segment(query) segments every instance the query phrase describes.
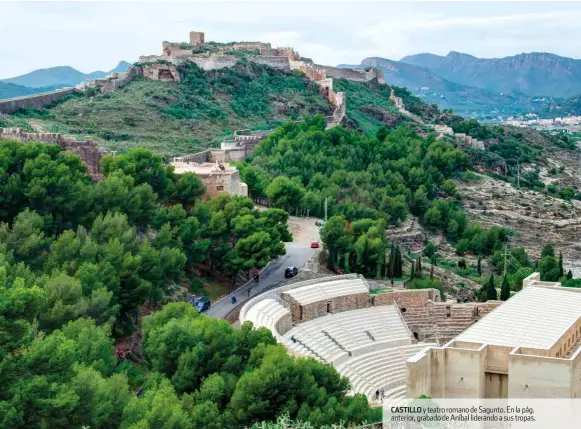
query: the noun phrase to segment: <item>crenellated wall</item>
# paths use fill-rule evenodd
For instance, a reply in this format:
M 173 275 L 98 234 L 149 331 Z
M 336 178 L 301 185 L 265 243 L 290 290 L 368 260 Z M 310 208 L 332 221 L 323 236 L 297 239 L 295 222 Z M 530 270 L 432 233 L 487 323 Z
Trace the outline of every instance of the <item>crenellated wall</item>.
M 53 91 L 40 94 L 37 94 L 0 100 L 0 113 L 4 113 L 9 114 L 17 112 L 20 109 L 41 109 L 73 94 L 77 90 L 74 88 L 64 88 Z

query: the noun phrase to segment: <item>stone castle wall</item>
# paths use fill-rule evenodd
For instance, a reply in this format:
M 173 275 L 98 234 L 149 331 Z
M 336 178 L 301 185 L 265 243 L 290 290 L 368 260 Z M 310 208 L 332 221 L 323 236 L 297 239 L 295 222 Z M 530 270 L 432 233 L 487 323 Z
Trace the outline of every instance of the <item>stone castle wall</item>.
M 95 142 L 90 140 L 78 141 L 72 136 L 67 136 L 55 133 L 27 133 L 21 128 L 0 128 L 0 140 L 9 139 L 19 141 L 25 143 L 36 141 L 49 144 L 58 144 L 62 150 L 74 152 L 81 157 L 87 166 L 89 173 L 93 175 L 99 174 L 102 155 Z
M 73 94 L 77 90 L 74 88 L 64 88 L 53 91 L 40 94 L 36 94 L 20 97 L 0 100 L 0 113 L 10 114 L 16 112 L 20 109 L 42 109 Z
M 370 70 L 362 69 L 340 68 L 333 67 L 329 66 L 317 65 L 325 71 L 328 76 L 335 78 L 344 78 L 348 80 L 359 82 L 369 82 L 375 79 L 377 79 L 379 83 L 385 83 L 384 75 L 382 70 L 375 68 L 371 68 Z

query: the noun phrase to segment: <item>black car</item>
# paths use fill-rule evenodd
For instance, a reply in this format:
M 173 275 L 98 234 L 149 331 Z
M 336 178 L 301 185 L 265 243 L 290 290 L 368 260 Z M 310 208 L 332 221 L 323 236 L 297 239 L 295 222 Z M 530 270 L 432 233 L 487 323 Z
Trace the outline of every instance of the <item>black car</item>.
M 296 267 L 292 266 L 288 267 L 287 267 L 285 271 L 285 277 L 287 278 L 291 278 L 297 275 L 298 274 L 298 270 Z
M 194 307 L 198 310 L 197 311 L 201 313 L 206 311 L 210 308 L 211 304 L 210 300 L 207 298 L 203 297 L 198 300 L 194 303 Z

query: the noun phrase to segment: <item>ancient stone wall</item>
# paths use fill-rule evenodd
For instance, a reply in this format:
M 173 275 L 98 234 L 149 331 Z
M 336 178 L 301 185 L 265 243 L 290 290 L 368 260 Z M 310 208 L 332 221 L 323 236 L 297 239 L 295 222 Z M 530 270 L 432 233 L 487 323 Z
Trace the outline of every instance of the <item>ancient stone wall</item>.
M 340 68 L 333 67 L 329 66 L 317 65 L 317 67 L 323 68 L 327 75 L 334 78 L 345 78 L 345 79 L 357 82 L 368 82 L 374 79 L 377 79 L 379 83 L 385 83 L 384 75 L 382 70 L 376 68 L 372 68 L 369 70 L 362 69 Z
M 52 144 L 58 144 L 62 150 L 70 151 L 79 155 L 83 160 L 87 166 L 89 173 L 93 175 L 99 174 L 100 163 L 102 155 L 95 142 L 90 140 L 81 141 L 77 141 L 75 137 L 71 136 L 66 136 L 55 133 L 27 133 L 21 128 L 0 128 L 0 140 L 9 139 L 19 141 L 25 143 L 38 141 L 43 143 Z
M 205 34 L 206 33 L 202 32 L 191 31 L 189 35 L 190 39 L 190 45 L 194 45 L 192 46 L 203 44 L 205 43 Z
M 304 322 L 324 316 L 330 313 L 334 313 L 370 307 L 369 293 L 360 293 L 326 299 L 308 304 L 302 305 L 288 294 L 283 292 L 280 297 L 289 304 L 292 316 L 292 323 L 299 323 Z
M 255 63 L 267 65 L 273 68 L 278 69 L 285 71 L 289 71 L 291 70 L 289 58 L 284 56 L 283 57 L 277 56 L 265 56 L 262 55 L 258 56 L 254 56 L 249 59 Z
M 292 317 L 290 313 L 283 316 L 276 322 L 275 326 L 275 330 L 281 335 L 283 335 L 292 329 Z
M 41 109 L 50 105 L 64 98 L 73 94 L 76 90 L 75 88 L 65 88 L 40 94 L 35 94 L 26 96 L 0 100 L 0 113 L 4 113 L 9 114 L 17 112 L 20 109 Z
M 458 335 L 493 309 L 500 305 L 501 301 L 491 301 L 484 303 L 467 303 L 463 304 L 448 302 L 440 302 L 439 290 L 431 289 L 422 290 L 407 290 L 382 293 L 374 296 L 374 305 L 379 306 L 396 304 L 400 310 L 406 323 L 416 339 L 420 341 L 433 342 L 444 344 Z
M 135 75 L 142 75 L 144 78 L 152 80 L 170 81 L 174 81 L 179 82 L 180 78 L 179 73 L 175 65 L 164 63 L 152 63 L 148 64 L 142 64 L 138 66 L 134 67 L 135 71 Z
M 194 63 L 204 70 L 216 70 L 229 67 L 233 67 L 239 60 L 238 58 L 232 55 L 224 54 L 214 54 L 207 57 L 191 56 L 182 58 L 186 61 Z

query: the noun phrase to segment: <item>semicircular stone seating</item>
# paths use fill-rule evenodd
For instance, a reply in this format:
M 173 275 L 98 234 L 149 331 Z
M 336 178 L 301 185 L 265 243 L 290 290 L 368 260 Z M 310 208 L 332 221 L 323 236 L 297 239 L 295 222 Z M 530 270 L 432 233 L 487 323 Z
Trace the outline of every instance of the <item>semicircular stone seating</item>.
M 405 398 L 407 372 L 406 363 L 407 359 L 430 344 L 414 344 L 409 331 L 396 307 L 392 306 L 382 306 L 348 311 L 329 315 L 303 323 L 295 327 L 284 335 L 285 345 L 295 353 L 316 358 L 325 363 L 334 365 L 339 373 L 349 378 L 352 386 L 352 393 L 362 393 L 371 401 L 375 401 L 375 390 L 384 389 L 386 399 Z
M 272 298 L 266 298 L 253 305 L 248 311 L 246 315 L 246 320 L 251 321 L 256 328 L 267 327 L 279 341 L 283 338 L 278 333 L 276 329 L 276 323 L 284 316 L 288 314 L 290 318 L 290 310 L 279 301 Z

